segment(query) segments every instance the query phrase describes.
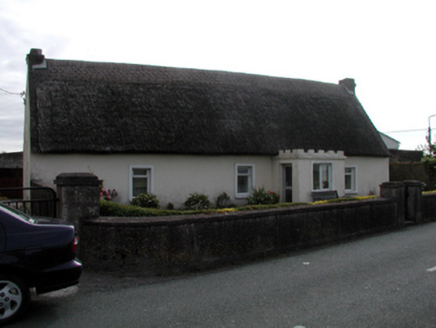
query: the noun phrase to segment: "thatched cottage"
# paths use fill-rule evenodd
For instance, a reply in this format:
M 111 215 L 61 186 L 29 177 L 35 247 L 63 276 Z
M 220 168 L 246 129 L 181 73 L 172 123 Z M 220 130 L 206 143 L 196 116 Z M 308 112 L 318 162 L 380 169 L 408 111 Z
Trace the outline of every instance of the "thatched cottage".
M 125 203 L 141 192 L 155 193 L 164 207 L 168 202 L 180 207 L 190 193 L 206 193 L 212 201 L 225 191 L 233 203 L 242 204 L 255 186 L 280 193 L 282 201 L 312 201 L 312 192 L 334 190 L 341 196 L 348 194 L 363 195 L 378 191 L 380 182 L 388 181 L 389 152 L 356 96 L 354 79 L 346 79 L 334 84 L 303 80 L 226 72 L 126 64 L 47 59 L 38 48 L 27 54 L 28 74 L 26 102 L 24 160 L 24 182 L 27 186 L 32 182 L 52 186 L 54 178 L 59 174 L 70 172 L 92 172 L 103 180 L 106 188 L 118 190 L 117 202 Z

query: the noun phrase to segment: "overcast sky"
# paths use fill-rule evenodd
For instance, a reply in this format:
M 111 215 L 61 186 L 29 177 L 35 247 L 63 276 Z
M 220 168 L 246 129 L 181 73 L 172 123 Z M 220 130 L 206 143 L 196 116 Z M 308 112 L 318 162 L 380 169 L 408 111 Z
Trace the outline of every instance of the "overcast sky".
M 436 62 L 436 2 L 432 0 L 396 1 L 380 0 L 348 1 L 322 0 L 275 1 L 203 0 L 199 1 L 181 0 L 170 1 L 162 0 L 122 1 L 78 0 L 67 2 L 56 0 L 0 0 L 0 152 L 21 151 L 23 142 L 24 105 L 19 93 L 26 89 L 26 70 L 25 57 L 31 48 L 41 48 L 46 58 L 116 62 L 220 70 L 313 80 L 336 84 L 342 78 L 355 78 L 358 98 L 378 130 L 401 142 L 401 148 L 413 150 L 424 143 L 430 115 L 436 115 Z M 436 141 L 436 117 L 430 119 Z

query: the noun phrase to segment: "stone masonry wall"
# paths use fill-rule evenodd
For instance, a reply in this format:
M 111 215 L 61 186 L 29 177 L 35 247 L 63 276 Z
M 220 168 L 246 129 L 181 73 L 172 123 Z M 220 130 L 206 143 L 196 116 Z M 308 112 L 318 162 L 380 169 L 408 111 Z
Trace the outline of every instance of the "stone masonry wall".
M 427 223 L 428 222 L 432 222 L 436 221 L 436 193 L 431 193 L 433 194 L 424 194 L 422 197 L 422 204 L 423 211 L 422 216 L 423 218 L 423 222 Z
M 344 203 L 294 207 L 282 209 L 242 212 L 231 214 L 144 218 L 115 218 L 103 217 L 96 219 L 86 220 L 81 227 L 81 259 L 86 267 L 94 270 L 121 271 L 125 273 L 145 275 L 164 275 L 208 268 L 235 263 L 296 250 L 350 239 L 365 235 L 398 228 L 395 207 L 395 201 L 386 199 L 376 199 L 364 201 Z

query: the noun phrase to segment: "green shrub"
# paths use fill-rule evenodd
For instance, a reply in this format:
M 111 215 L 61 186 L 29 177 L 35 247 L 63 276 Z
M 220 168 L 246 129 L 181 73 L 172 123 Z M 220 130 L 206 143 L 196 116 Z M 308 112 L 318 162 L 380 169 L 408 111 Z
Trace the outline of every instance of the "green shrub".
M 184 204 L 186 209 L 189 210 L 201 210 L 210 209 L 210 202 L 207 195 L 203 194 L 195 193 L 191 194 L 190 194 Z
M 100 216 L 113 217 L 146 217 L 161 216 L 180 215 L 182 212 L 164 210 L 153 208 L 144 208 L 133 205 L 125 205 L 119 204 L 101 199 L 100 202 Z
M 131 201 L 131 205 L 137 206 L 145 208 L 152 208 L 159 209 L 160 207 L 159 201 L 156 195 L 149 193 L 142 193 L 136 197 Z
M 107 217 L 153 217 L 162 216 L 185 215 L 210 214 L 213 210 L 208 209 L 206 210 L 168 210 L 152 208 L 144 208 L 133 205 L 127 205 L 119 204 L 102 199 L 100 199 L 100 216 Z
M 431 155 L 425 155 L 421 161 L 423 164 L 428 177 L 428 181 L 424 189 L 425 190 L 427 191 L 434 190 L 436 186 L 436 158 Z
M 359 201 L 374 199 L 378 196 L 364 196 L 362 197 L 342 198 L 338 199 L 321 201 L 313 203 L 285 203 L 257 205 L 248 205 L 241 207 L 218 209 L 206 209 L 176 210 L 149 208 L 144 208 L 132 205 L 124 205 L 102 199 L 100 199 L 100 216 L 107 217 L 152 217 L 163 216 L 186 215 L 190 215 L 211 214 L 215 213 L 220 214 L 224 213 L 226 214 L 243 211 L 262 210 L 280 208 L 287 208 L 297 206 L 315 206 L 319 204 L 336 203 L 340 202 Z
M 265 191 L 263 187 L 257 189 L 253 189 L 253 194 L 247 198 L 247 204 L 250 205 L 264 205 L 275 204 L 279 203 L 281 197 L 274 192 L 272 191 Z
M 230 201 L 230 197 L 227 195 L 228 194 L 224 192 L 217 197 L 216 206 L 218 208 L 227 208 Z

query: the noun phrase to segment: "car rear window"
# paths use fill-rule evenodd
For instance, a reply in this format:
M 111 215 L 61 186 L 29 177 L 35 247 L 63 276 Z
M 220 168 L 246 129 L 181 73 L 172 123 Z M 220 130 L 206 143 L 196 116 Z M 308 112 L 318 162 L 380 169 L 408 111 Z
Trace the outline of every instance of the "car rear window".
M 18 219 L 31 223 L 35 223 L 35 220 L 31 218 L 31 217 L 19 210 L 9 206 L 2 204 L 0 204 L 0 210 Z

